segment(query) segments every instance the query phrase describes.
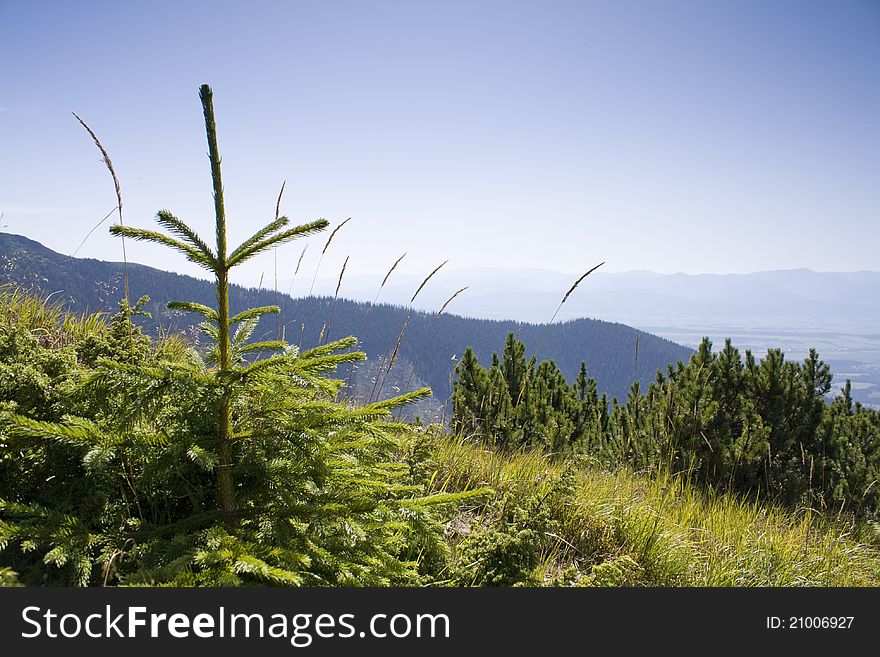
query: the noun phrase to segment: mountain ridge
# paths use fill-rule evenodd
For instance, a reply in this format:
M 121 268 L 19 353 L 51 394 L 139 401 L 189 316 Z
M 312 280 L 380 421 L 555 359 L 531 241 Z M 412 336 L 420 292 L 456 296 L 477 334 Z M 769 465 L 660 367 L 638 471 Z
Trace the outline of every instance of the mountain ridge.
M 275 335 L 280 325 L 290 341 L 307 346 L 317 344 L 325 330 L 332 339 L 354 334 L 370 361 L 346 373 L 351 388 L 365 397 L 378 373 L 384 379 L 378 363 L 394 346 L 406 323 L 395 370 L 377 394 L 391 394 L 396 389 L 426 384 L 433 389 L 437 404 L 445 401 L 451 392 L 452 364 L 471 345 L 481 362 L 488 363 L 493 351 L 501 351 L 507 333 L 514 332 L 539 359 L 554 359 L 568 380 L 574 380 L 581 361 L 586 361 L 589 374 L 596 379 L 599 390 L 623 399 L 634 377 L 646 382 L 654 379 L 657 370 L 689 357 L 693 351 L 666 339 L 641 332 L 622 324 L 586 318 L 570 319 L 549 325 L 515 321 L 469 318 L 449 312 L 441 315 L 397 305 L 319 296 L 293 298 L 281 292 L 231 285 L 230 296 L 231 312 L 259 305 L 280 305 L 282 318 L 265 317 L 253 336 L 257 338 Z M 123 264 L 61 255 L 26 237 L 0 233 L 0 280 L 48 295 L 75 311 L 112 312 L 123 290 Z M 152 298 L 148 306 L 154 318 L 139 321 L 154 334 L 159 330 L 181 330 L 190 335 L 200 319 L 165 308 L 169 300 L 194 301 L 210 305 L 215 302 L 212 282 L 133 263 L 128 264 L 130 295 L 133 301 L 146 293 Z M 634 351 L 638 333 L 639 347 Z

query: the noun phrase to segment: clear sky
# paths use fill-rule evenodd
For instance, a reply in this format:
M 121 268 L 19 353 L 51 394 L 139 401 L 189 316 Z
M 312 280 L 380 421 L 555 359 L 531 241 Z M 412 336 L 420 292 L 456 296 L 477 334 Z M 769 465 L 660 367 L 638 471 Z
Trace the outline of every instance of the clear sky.
M 353 218 L 333 242 L 320 271 L 337 271 L 346 255 L 355 274 L 381 274 L 406 250 L 402 272 L 426 272 L 447 258 L 451 266 L 532 267 L 575 273 L 605 259 L 605 271 L 736 272 L 803 267 L 824 270 L 880 269 L 880 3 L 875 0 L 730 2 L 473 2 L 220 2 L 55 2 L 0 0 L 0 225 L 70 254 L 90 228 L 116 204 L 111 182 L 93 145 L 68 112 L 80 113 L 107 146 L 122 181 L 126 223 L 153 228 L 155 211 L 166 207 L 210 238 L 213 223 L 209 168 L 197 86 L 206 81 L 214 90 L 231 235 L 239 239 L 271 219 L 280 182 L 288 181 L 282 211 L 296 221 Z M 129 260 L 194 274 L 184 258 L 139 243 L 128 247 Z M 103 226 L 77 255 L 119 261 L 121 249 Z M 303 245 L 295 243 L 279 249 L 279 277 L 289 278 Z M 239 281 L 272 276 L 272 255 L 265 255 L 240 274 Z M 312 274 L 324 237 L 313 239 L 302 268 Z

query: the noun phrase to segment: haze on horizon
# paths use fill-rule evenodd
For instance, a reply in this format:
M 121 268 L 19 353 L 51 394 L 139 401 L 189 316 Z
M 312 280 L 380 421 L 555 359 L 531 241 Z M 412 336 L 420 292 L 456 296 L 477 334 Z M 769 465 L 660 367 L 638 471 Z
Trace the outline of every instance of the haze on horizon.
M 208 236 L 212 230 L 212 201 L 197 86 L 205 81 L 213 86 L 232 239 L 241 238 L 271 220 L 282 179 L 288 182 L 281 210 L 295 222 L 327 217 L 333 225 L 351 216 L 321 263 L 321 275 L 333 275 L 350 253 L 349 274 L 380 275 L 406 250 L 400 274 L 422 275 L 447 258 L 450 268 L 506 267 L 578 272 L 605 260 L 604 272 L 733 273 L 802 268 L 824 271 L 877 270 L 880 218 L 880 4 L 854 1 L 711 4 L 704 2 L 453 2 L 438 4 L 393 2 L 187 3 L 2 3 L 0 18 L 10 29 L 0 45 L 7 67 L 0 95 L 0 206 L 2 230 L 25 235 L 61 253 L 72 253 L 89 230 L 115 205 L 112 184 L 91 141 L 68 113 L 73 109 L 88 121 L 107 147 L 122 182 L 126 223 L 151 228 L 156 210 L 166 207 Z M 140 243 L 128 246 L 129 260 L 188 274 L 199 273 L 184 260 Z M 76 255 L 121 260 L 120 243 L 108 235 L 104 224 Z M 304 243 L 278 249 L 278 277 L 289 280 Z M 269 253 L 240 274 L 246 284 L 272 274 L 275 262 Z M 312 238 L 299 276 L 312 277 L 325 237 Z

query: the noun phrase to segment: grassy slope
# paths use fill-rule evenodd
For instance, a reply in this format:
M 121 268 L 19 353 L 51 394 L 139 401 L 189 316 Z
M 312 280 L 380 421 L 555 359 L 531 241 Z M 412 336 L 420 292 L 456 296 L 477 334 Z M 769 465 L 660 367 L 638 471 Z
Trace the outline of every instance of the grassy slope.
M 542 558 L 533 575 L 544 584 L 572 583 L 573 567 L 583 574 L 605 572 L 624 556 L 636 565 L 635 574 L 611 578 L 607 583 L 660 586 L 880 586 L 880 554 L 872 525 L 855 526 L 830 520 L 808 510 L 793 513 L 724 495 L 699 492 L 682 477 L 664 476 L 652 478 L 625 471 L 603 472 L 585 462 L 566 465 L 551 462 L 538 452 L 503 455 L 461 439 L 435 436 L 431 439 L 437 474 L 432 481 L 435 490 L 455 490 L 488 484 L 499 494 L 516 500 L 551 499 L 549 512 L 561 531 L 547 533 Z M 456 519 L 450 525 L 467 526 L 469 533 L 500 522 L 491 502 L 482 507 L 469 510 L 467 521 Z M 572 483 L 563 495 L 554 495 L 551 490 L 567 468 Z M 560 577 L 567 567 L 570 575 Z

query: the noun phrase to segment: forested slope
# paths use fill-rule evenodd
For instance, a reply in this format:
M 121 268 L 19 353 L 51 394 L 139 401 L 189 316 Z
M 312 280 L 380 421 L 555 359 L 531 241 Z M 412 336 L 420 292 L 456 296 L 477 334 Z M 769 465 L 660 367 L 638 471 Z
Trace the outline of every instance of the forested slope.
M 392 351 L 407 317 L 411 317 L 400 345 L 396 377 L 389 378 L 386 385 L 430 385 L 437 400 L 446 400 L 451 392 L 451 374 L 454 363 L 469 345 L 484 363 L 512 331 L 542 358 L 554 360 L 567 380 L 573 381 L 583 360 L 601 392 L 624 399 L 635 377 L 647 384 L 670 363 L 688 359 L 693 351 L 670 341 L 640 332 L 636 354 L 636 329 L 620 324 L 584 318 L 548 326 L 507 321 L 479 320 L 446 313 L 438 317 L 430 313 L 411 311 L 404 307 L 321 297 L 294 298 L 265 289 L 246 288 L 233 285 L 229 293 L 232 311 L 269 304 L 280 305 L 286 339 L 305 347 L 317 344 L 328 321 L 331 338 L 355 335 L 374 366 L 363 365 L 349 378 L 360 396 L 371 393 L 370 377 L 378 370 L 374 361 Z M 22 236 L 0 233 L 0 283 L 10 282 L 64 302 L 72 311 L 114 311 L 123 293 L 123 264 L 64 256 Z M 166 310 L 167 301 L 185 300 L 212 305 L 216 295 L 210 282 L 141 265 L 129 263 L 130 295 L 134 302 L 142 295 L 149 295 L 152 319 L 137 318 L 154 336 L 159 325 L 167 329 L 184 331 L 198 319 Z M 278 317 L 264 318 L 254 337 L 273 337 L 278 329 Z

